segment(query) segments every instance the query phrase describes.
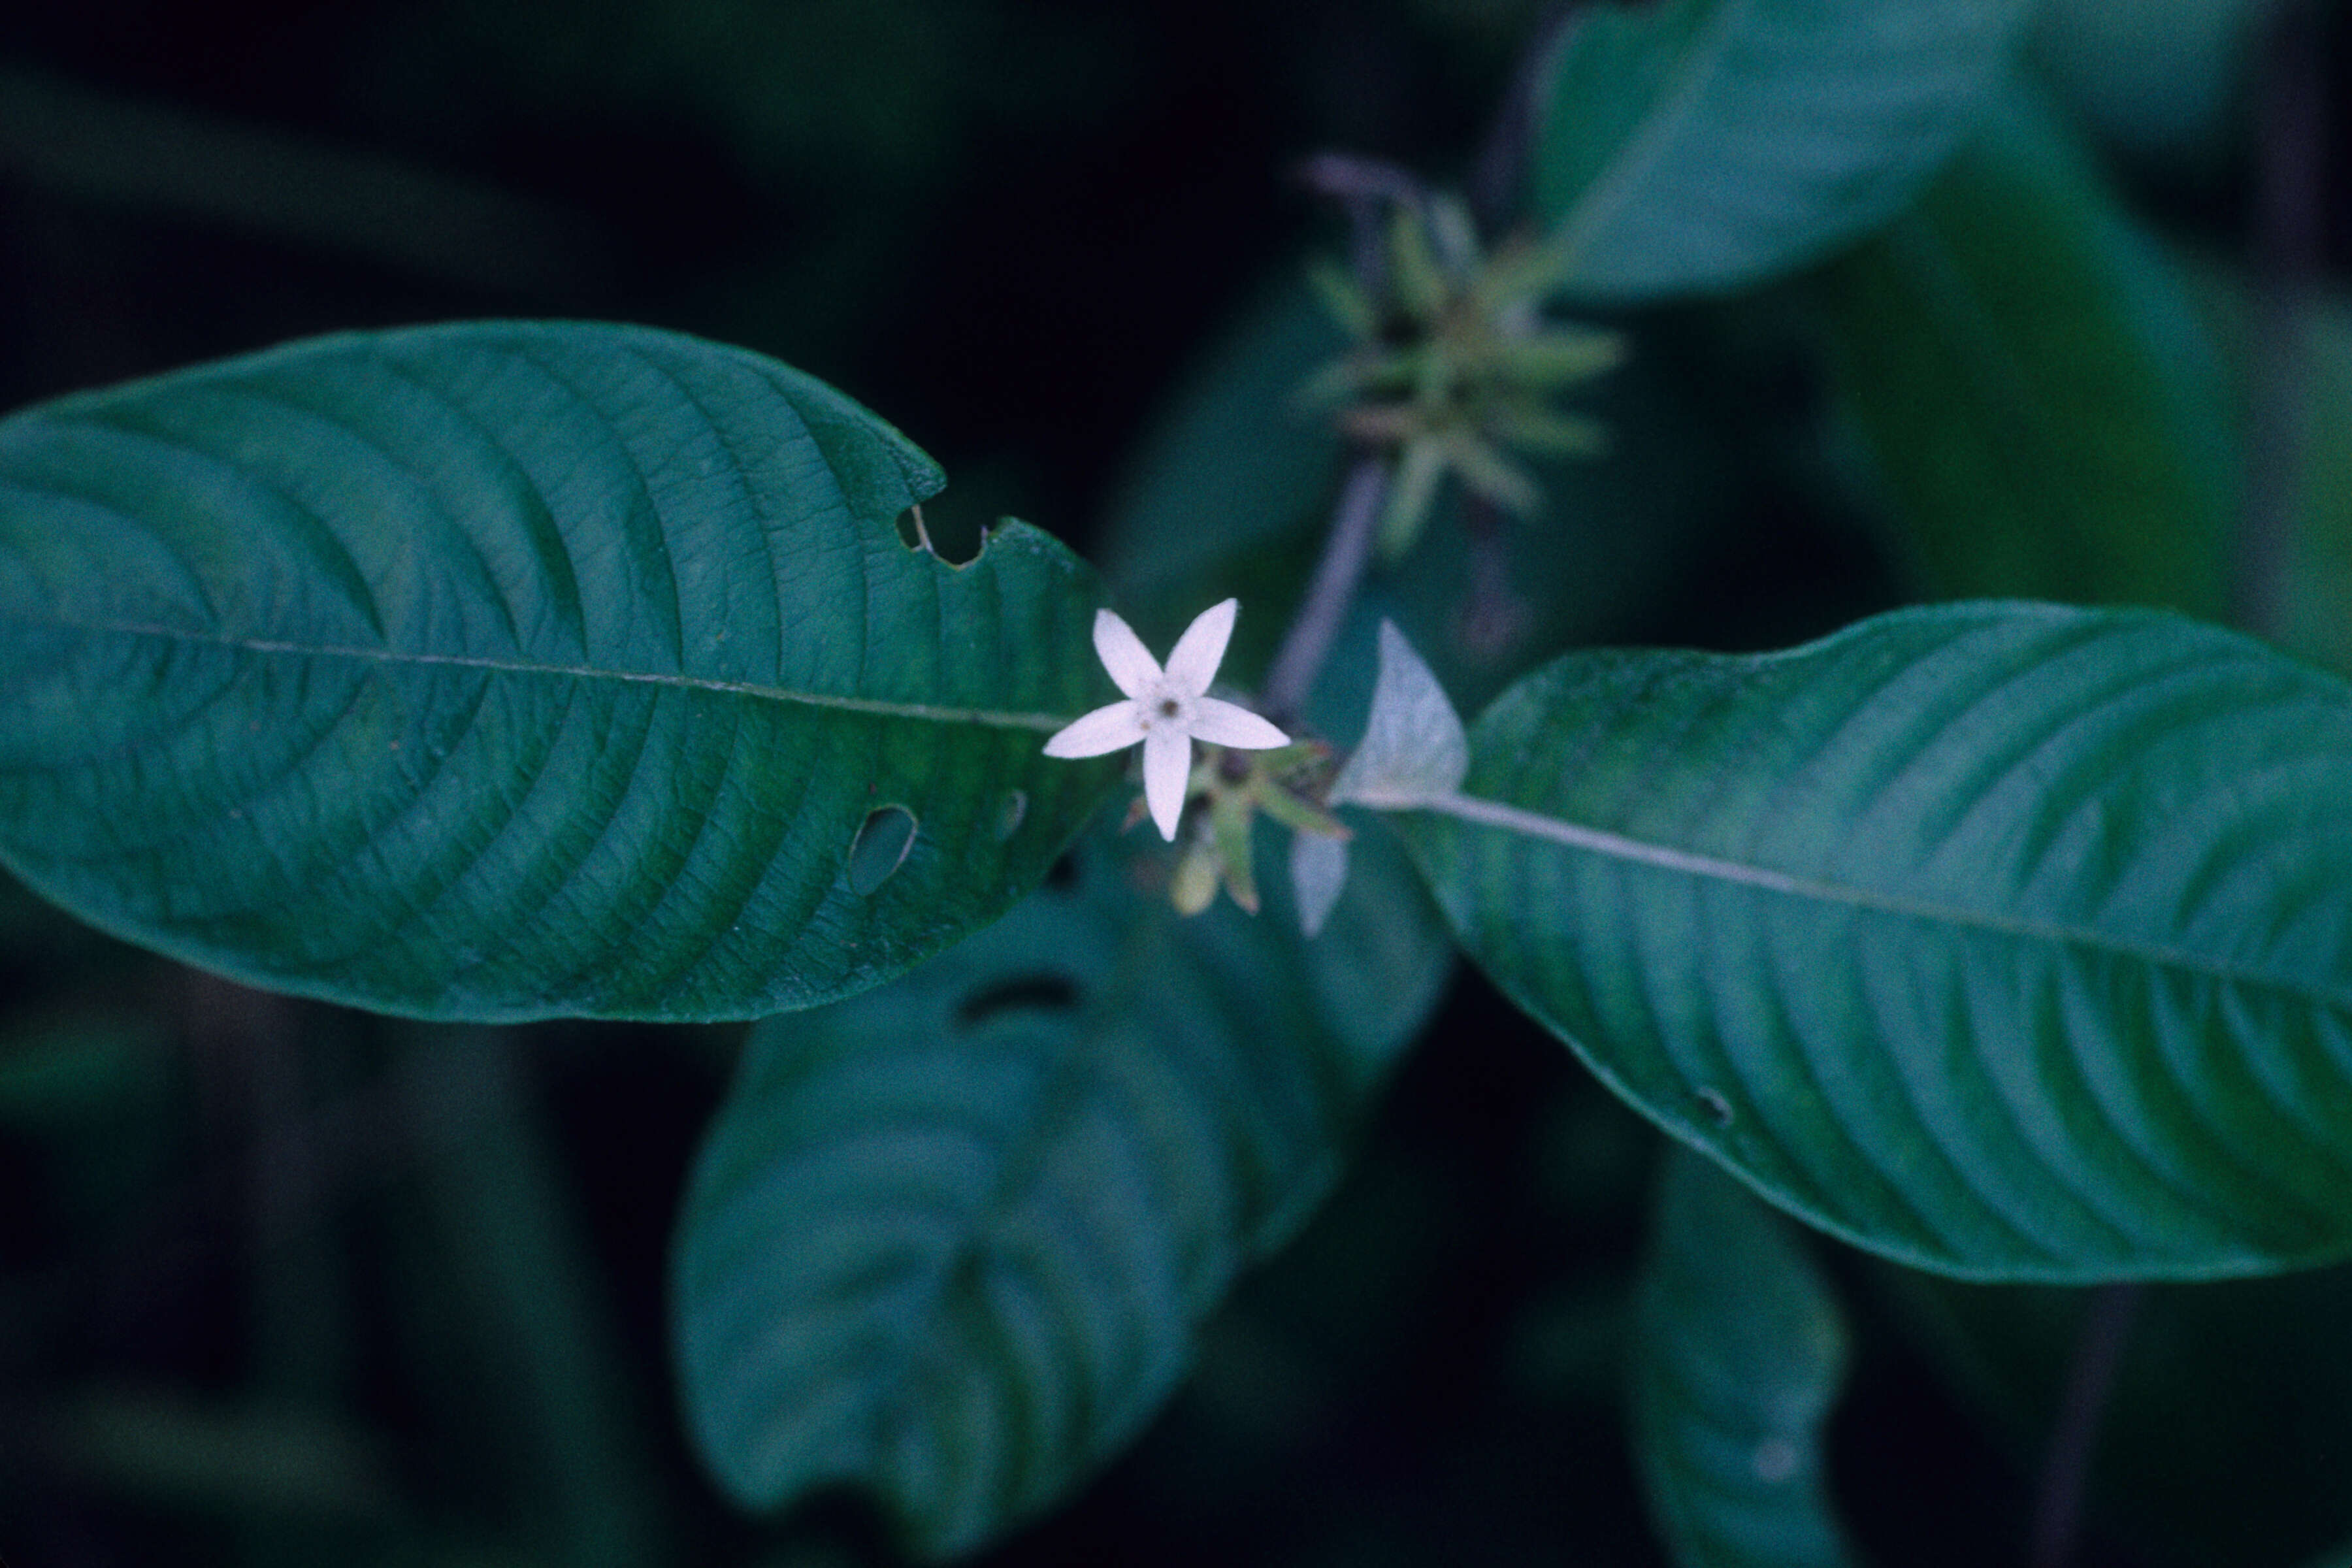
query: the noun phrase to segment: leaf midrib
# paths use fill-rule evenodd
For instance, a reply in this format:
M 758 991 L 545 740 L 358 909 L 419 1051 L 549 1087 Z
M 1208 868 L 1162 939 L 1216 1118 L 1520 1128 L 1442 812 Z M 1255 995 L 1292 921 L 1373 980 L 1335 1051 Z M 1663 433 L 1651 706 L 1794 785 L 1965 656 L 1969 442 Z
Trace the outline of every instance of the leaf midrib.
M 637 671 L 591 666 L 232 636 L 144 623 L 40 617 L 38 625 L 93 634 L 141 637 L 261 654 L 310 658 L 337 658 L 402 667 L 474 669 L 488 673 L 656 687 L 735 696 L 880 717 L 1050 733 L 1069 723 L 1069 715 L 960 707 L 866 698 L 668 672 Z M 36 618 L 16 615 L 6 618 L 25 623 Z
M 2215 961 L 2189 951 L 2127 940 L 2090 929 L 1979 910 L 1809 878 L 1678 849 L 1566 821 L 1504 803 L 1456 793 L 1425 800 L 1421 809 L 1622 860 L 1784 896 L 2037 942 L 2080 948 L 2230 984 L 2271 990 L 2315 1006 L 2352 1012 L 2352 994 L 2320 989 L 2297 980 Z

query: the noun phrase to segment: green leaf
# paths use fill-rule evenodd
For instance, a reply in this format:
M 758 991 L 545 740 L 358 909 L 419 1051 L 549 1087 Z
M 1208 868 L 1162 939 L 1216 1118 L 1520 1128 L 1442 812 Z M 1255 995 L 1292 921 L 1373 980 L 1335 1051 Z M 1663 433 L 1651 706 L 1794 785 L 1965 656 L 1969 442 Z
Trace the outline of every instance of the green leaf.
M 1580 297 L 1632 300 L 1745 287 L 1817 258 L 1894 216 L 1968 134 L 2004 76 L 2027 0 L 1664 0 L 1649 5 L 1598 7 L 1571 32 L 1551 73 L 1549 121 L 1534 160 L 1533 200 L 1558 260 L 1559 285 Z
M 2279 5 L 2279 0 L 2140 0 L 2123 5 L 2109 0 L 2042 0 L 2032 28 L 2030 52 L 2046 79 L 2110 148 L 2138 157 L 2177 179 L 2185 165 L 2210 175 L 2226 151 L 2256 38 Z
M 1641 1470 L 1652 1513 L 1678 1568 L 1835 1568 L 1852 1562 L 1826 1496 L 1823 1430 L 1847 1367 L 1843 1319 L 1829 1289 L 1777 1215 L 1708 1163 L 1678 1150 L 1664 1166 L 1654 1230 L 1637 1299 L 1633 1411 Z
M 1907 215 L 1815 279 L 1836 400 L 1867 455 L 1885 504 L 1927 589 L 1937 595 L 2019 595 L 2073 601 L 2149 605 L 2218 617 L 2228 609 L 2227 542 L 2238 510 L 2236 429 L 2226 370 L 2173 261 L 2132 222 L 2076 147 L 2030 102 L 2011 100 Z
M 996 917 L 1035 884 L 1117 773 L 1043 758 L 1042 736 L 1109 691 L 1087 640 L 1099 591 L 1087 567 L 1043 533 L 1011 523 L 961 569 L 900 543 L 897 516 L 940 486 L 939 470 L 897 432 L 820 383 L 754 354 L 654 331 L 594 325 L 493 323 L 327 338 L 37 407 L 0 426 L 0 859 L 30 886 L 107 931 L 257 984 L 423 1017 L 491 1019 L 571 1014 L 675 1019 L 753 1016 L 833 999 L 887 979 Z M 872 814 L 911 816 L 915 832 L 887 869 L 854 852 Z
M 2221 349 L 2229 375 L 2233 425 L 2249 447 L 2258 439 L 2267 447 L 2261 466 L 2271 470 L 2277 493 L 2261 500 L 2284 512 L 2284 558 L 2268 589 L 2273 599 L 2261 607 L 2264 636 L 2342 674 L 2352 673 L 2352 302 L 2337 295 L 2268 300 L 2242 276 L 2218 264 L 2191 261 L 2185 268 L 2206 327 Z
M 1303 945 L 1279 878 L 1267 879 L 1268 909 L 1254 921 L 1227 904 L 1186 921 L 1131 879 L 1139 871 L 1107 843 L 1081 849 L 1075 886 L 1045 889 L 996 927 L 893 986 L 835 1009 L 762 1024 L 694 1176 L 676 1258 L 677 1331 L 689 1426 L 729 1494 L 753 1510 L 781 1510 L 828 1482 L 849 1481 L 875 1494 L 914 1549 L 935 1558 L 971 1550 L 1074 1489 L 1141 1427 L 1181 1377 L 1196 1330 L 1240 1269 L 1287 1239 L 1335 1181 L 1353 1123 L 1435 999 L 1449 956 L 1402 857 L 1375 824 L 1356 839 L 1350 884 L 1321 936 Z
M 1623 1097 L 1801 1217 L 1891 1258 L 1967 1277 L 2071 1281 L 2273 1272 L 2352 1250 L 2352 689 L 2245 638 L 2164 615 L 1970 603 L 1897 613 L 1775 657 L 1602 653 L 1568 657 L 1520 682 L 1477 721 L 1463 796 L 1400 819 L 1459 940 L 1508 995 L 1561 1036 Z

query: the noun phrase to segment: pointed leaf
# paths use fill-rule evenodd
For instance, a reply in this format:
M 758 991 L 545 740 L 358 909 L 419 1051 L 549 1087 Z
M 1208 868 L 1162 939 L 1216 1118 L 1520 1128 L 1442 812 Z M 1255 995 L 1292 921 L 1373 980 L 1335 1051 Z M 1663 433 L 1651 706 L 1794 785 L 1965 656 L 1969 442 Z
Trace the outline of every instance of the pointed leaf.
M 1845 1373 L 1848 1350 L 1843 1317 L 1828 1287 L 1778 1215 L 1717 1168 L 1687 1151 L 1675 1151 L 1664 1168 L 1638 1298 L 1633 1397 L 1637 1455 L 1651 1511 L 1678 1568 L 1841 1568 L 1852 1561 L 1828 1500 L 1824 1474 L 1825 1423 Z
M 1328 798 L 1334 805 L 1351 803 L 1391 809 L 1414 806 L 1452 795 L 1460 785 L 1470 763 L 1462 721 L 1434 676 L 1393 622 L 1383 620 L 1380 627 L 1379 668 L 1364 737 L 1332 784 Z
M 1968 134 L 2005 73 L 2028 0 L 1664 0 L 1644 6 L 1595 6 L 1569 37 L 1551 76 L 1549 118 L 1536 156 L 1533 195 L 1538 216 L 1550 226 L 1563 288 L 1581 297 L 1633 300 L 1747 286 L 1819 257 L 1894 216 Z
M 1600 653 L 1562 658 L 1507 692 L 1475 727 L 1465 797 L 1402 820 L 1458 938 L 1497 983 L 1655 1121 L 1808 1220 L 1895 1258 L 1963 1276 L 2068 1280 L 2259 1273 L 2352 1254 L 2352 688 L 2244 638 L 2164 615 L 1969 603 L 1895 614 L 1777 657 Z
M 900 544 L 895 518 L 941 483 L 936 468 L 897 432 L 819 383 L 756 355 L 660 331 L 576 324 L 492 323 L 329 338 L 38 406 L 0 426 L 0 860 L 32 887 L 108 931 L 256 984 L 390 1011 L 454 1019 L 583 1015 L 683 1018 L 755 1016 L 831 999 L 885 979 L 998 915 L 1037 881 L 1118 770 L 1043 758 L 1042 739 L 1105 692 L 1087 634 L 1100 593 L 1086 567 L 1044 534 L 1013 524 L 962 569 Z M 848 865 L 870 814 L 895 808 L 914 818 L 913 840 L 887 879 L 860 892 Z
M 1434 1001 L 1449 961 L 1401 854 L 1378 833 L 1359 837 L 1356 872 L 1328 926 L 1308 947 L 1276 879 L 1256 921 L 1222 904 L 1190 921 L 1135 888 L 1115 846 L 1082 848 L 1076 886 L 1045 889 L 1002 923 L 893 986 L 835 1009 L 762 1023 L 693 1178 L 677 1258 L 677 1331 L 689 1423 L 708 1463 L 732 1497 L 753 1510 L 779 1510 L 828 1482 L 849 1481 L 875 1492 L 912 1545 L 928 1557 L 968 1552 L 1079 1485 L 1141 1427 L 1181 1377 L 1195 1330 L 1241 1269 L 1292 1235 L 1336 1178 L 1351 1125 Z

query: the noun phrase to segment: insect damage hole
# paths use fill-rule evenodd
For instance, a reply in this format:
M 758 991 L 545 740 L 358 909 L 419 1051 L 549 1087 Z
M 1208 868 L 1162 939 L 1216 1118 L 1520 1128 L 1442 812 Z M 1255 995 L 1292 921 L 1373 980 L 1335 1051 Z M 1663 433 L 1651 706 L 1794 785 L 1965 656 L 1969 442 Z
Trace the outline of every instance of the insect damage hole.
M 905 807 L 893 805 L 876 809 L 866 817 L 850 847 L 846 873 L 851 890 L 862 897 L 872 895 L 902 867 L 914 844 L 919 820 Z
M 999 800 L 993 829 L 993 837 L 1000 843 L 1009 840 L 1020 827 L 1026 815 L 1029 800 L 1024 791 L 1014 789 L 1008 792 Z

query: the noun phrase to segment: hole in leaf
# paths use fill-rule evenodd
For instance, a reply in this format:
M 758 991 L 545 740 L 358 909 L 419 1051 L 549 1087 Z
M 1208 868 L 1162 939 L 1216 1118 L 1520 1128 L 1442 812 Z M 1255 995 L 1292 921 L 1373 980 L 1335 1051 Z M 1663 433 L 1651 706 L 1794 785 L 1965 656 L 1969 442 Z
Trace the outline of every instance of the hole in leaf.
M 897 530 L 902 544 L 911 552 L 929 553 L 950 567 L 963 567 L 978 557 L 988 543 L 989 528 L 971 520 L 971 508 L 950 506 L 943 512 L 917 504 L 898 514 Z
M 900 805 L 881 806 L 868 815 L 854 840 L 849 852 L 847 876 L 852 890 L 861 896 L 871 896 L 898 870 L 911 850 L 919 823 L 913 814 Z
M 1023 1011 L 1067 1011 L 1078 1005 L 1079 994 L 1076 985 L 1065 976 L 1048 973 L 1016 976 L 974 993 L 958 1007 L 957 1021 L 962 1027 L 973 1027 L 1008 1013 Z
M 1007 792 L 999 803 L 994 827 L 994 837 L 998 842 L 1008 841 L 1018 829 L 1025 816 L 1028 802 L 1025 792 L 1016 789 Z

